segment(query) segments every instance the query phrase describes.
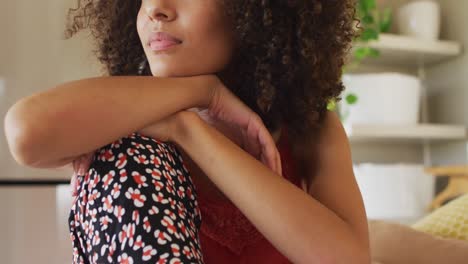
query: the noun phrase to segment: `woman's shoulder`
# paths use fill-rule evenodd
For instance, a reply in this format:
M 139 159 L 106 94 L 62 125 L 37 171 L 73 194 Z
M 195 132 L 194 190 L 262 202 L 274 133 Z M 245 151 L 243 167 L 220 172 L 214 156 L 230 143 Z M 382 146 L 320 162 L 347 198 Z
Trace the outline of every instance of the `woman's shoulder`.
M 330 111 L 326 111 L 317 129 L 315 129 L 307 133 L 305 137 L 300 139 L 290 140 L 291 147 L 293 147 L 297 155 L 307 157 L 314 154 L 317 150 L 319 148 L 325 147 L 326 145 L 338 140 L 342 141 L 347 138 L 344 128 L 341 122 L 340 118 L 336 112 Z
M 290 149 L 300 171 L 307 171 L 307 181 L 311 182 L 314 177 L 316 171 L 320 166 L 320 154 L 326 152 L 328 148 L 332 147 L 336 150 L 340 150 L 348 143 L 346 134 L 339 117 L 334 111 L 326 111 L 325 115 L 321 121 L 320 126 L 313 131 L 310 131 L 305 138 L 297 140 L 289 140 Z

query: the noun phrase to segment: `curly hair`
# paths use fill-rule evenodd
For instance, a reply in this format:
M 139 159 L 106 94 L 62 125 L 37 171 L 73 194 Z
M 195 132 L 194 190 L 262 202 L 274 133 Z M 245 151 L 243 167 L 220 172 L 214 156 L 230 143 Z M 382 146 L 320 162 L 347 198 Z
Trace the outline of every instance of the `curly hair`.
M 292 140 L 307 138 L 307 134 L 319 126 L 327 110 L 327 103 L 332 99 L 341 100 L 340 95 L 344 88 L 341 78 L 343 67 L 352 42 L 358 33 L 355 27 L 356 16 L 355 0 L 222 0 L 225 6 L 227 15 L 232 19 L 237 43 L 232 60 L 223 72 L 216 73 L 226 86 L 248 106 L 260 116 L 270 131 L 276 130 L 282 123 L 286 124 Z M 142 0 L 110 0 L 106 1 L 92 0 L 78 0 L 78 7 L 69 10 L 65 37 L 69 38 L 82 29 L 90 28 L 97 47 L 95 52 L 100 62 L 105 66 L 107 74 L 112 76 L 123 75 L 151 75 L 148 63 L 136 29 L 136 19 Z

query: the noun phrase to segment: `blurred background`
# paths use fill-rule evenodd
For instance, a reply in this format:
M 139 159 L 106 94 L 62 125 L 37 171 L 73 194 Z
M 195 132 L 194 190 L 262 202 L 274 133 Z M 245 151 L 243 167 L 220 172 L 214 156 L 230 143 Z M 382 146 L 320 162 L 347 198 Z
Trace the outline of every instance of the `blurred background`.
M 468 191 L 468 171 L 466 167 L 468 158 L 467 130 L 468 116 L 468 57 L 464 51 L 468 39 L 467 18 L 468 0 L 411 1 L 407 0 L 360 1 L 358 7 L 363 33 L 355 42 L 347 65 L 342 74 L 346 88 L 340 102 L 330 103 L 330 109 L 339 113 L 351 143 L 355 174 L 363 196 L 369 219 L 381 219 L 409 225 L 428 214 L 431 210 Z M 88 31 L 83 31 L 69 40 L 63 39 L 67 9 L 76 6 L 75 0 L 12 1 L 0 0 L 0 110 L 3 118 L 8 109 L 19 99 L 64 82 L 101 75 L 100 66 L 92 53 L 92 42 Z M 51 170 L 29 168 L 18 165 L 8 151 L 5 136 L 0 136 L 0 153 L 0 253 L 3 263 L 70 263 L 72 254 L 67 222 L 71 198 L 68 182 L 72 173 L 71 169 L 59 168 Z

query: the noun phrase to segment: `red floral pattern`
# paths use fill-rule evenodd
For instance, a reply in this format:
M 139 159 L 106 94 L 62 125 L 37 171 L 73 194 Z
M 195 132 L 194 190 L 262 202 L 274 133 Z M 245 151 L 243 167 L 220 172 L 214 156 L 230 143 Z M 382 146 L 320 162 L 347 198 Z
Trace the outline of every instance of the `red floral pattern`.
M 180 154 L 172 143 L 159 141 L 142 135 L 135 132 L 96 151 L 90 168 L 86 174 L 78 177 L 78 194 L 73 201 L 69 221 L 73 250 L 73 263 L 203 263 L 198 233 L 201 223 L 201 213 L 197 204 L 196 193 L 188 171 L 184 165 Z

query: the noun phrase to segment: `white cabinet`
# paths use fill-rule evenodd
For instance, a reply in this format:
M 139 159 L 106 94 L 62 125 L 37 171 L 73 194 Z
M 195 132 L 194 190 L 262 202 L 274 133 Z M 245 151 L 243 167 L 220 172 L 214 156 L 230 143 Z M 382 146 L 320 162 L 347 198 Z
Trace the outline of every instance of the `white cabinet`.
M 69 236 L 67 220 L 71 199 L 68 185 L 58 186 L 39 185 L 33 186 L 20 185 L 12 186 L 6 186 L 4 185 L 0 187 L 0 210 L 1 214 L 0 221 L 0 255 L 2 259 L 1 263 L 16 264 L 24 263 L 45 264 L 60 264 L 72 262 L 72 244 Z
M 419 40 L 414 38 L 392 34 L 382 34 L 379 40 L 370 42 L 369 46 L 377 49 L 381 52 L 379 58 L 370 58 L 364 61 L 364 68 L 370 68 L 379 67 L 396 71 L 401 68 L 411 72 L 415 72 L 421 80 L 423 85 L 421 102 L 422 108 L 421 124 L 414 126 L 390 126 L 368 125 L 352 125 L 347 128 L 348 135 L 351 141 L 362 142 L 367 140 L 372 141 L 379 140 L 396 141 L 409 141 L 418 142 L 423 144 L 425 157 L 424 161 L 426 165 L 431 165 L 429 145 L 430 141 L 453 140 L 466 140 L 467 136 L 467 130 L 466 126 L 457 124 L 435 124 L 429 123 L 426 72 L 426 68 L 438 64 L 443 63 L 458 56 L 462 53 L 462 44 L 452 41 L 433 41 Z
M 403 168 L 402 163 L 421 164 L 427 167 L 434 165 L 434 156 L 438 155 L 439 146 L 446 146 L 450 147 L 453 142 L 465 142 L 467 138 L 467 129 L 464 124 L 436 123 L 431 123 L 429 117 L 428 83 L 426 73 L 427 67 L 442 64 L 453 59 L 462 54 L 462 44 L 452 41 L 428 41 L 391 34 L 383 34 L 378 41 L 372 42 L 368 45 L 380 51 L 380 57 L 366 59 L 361 68 L 357 70 L 358 73 L 386 71 L 403 72 L 418 76 L 422 83 L 421 106 L 421 122 L 415 125 L 375 125 L 347 124 L 345 128 L 350 141 L 353 154 L 353 162 L 362 163 L 355 167 L 355 173 L 362 191 L 368 215 L 386 216 L 380 219 L 394 220 L 403 223 L 410 223 L 418 219 L 417 214 L 422 211 L 421 202 L 421 196 L 417 194 L 430 192 L 433 187 L 434 178 L 426 178 L 420 173 L 414 173 L 409 177 L 403 177 L 406 173 L 394 174 L 398 173 L 397 168 Z M 363 163 L 375 163 L 370 174 L 368 170 L 363 170 L 369 166 Z M 424 195 L 424 201 L 429 207 L 430 202 L 430 196 Z M 419 204 L 419 208 L 410 210 L 409 204 Z M 411 217 L 411 211 L 415 212 L 413 219 L 408 218 L 404 219 L 403 213 Z M 391 215 L 403 217 L 400 219 L 389 219 Z M 416 172 L 421 169 L 413 168 Z M 379 193 L 374 191 L 381 188 Z M 398 107 L 397 101 L 394 107 Z M 377 168 L 383 168 L 379 172 Z

